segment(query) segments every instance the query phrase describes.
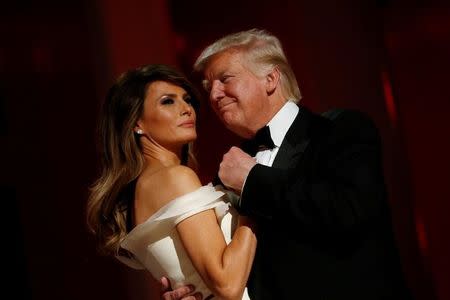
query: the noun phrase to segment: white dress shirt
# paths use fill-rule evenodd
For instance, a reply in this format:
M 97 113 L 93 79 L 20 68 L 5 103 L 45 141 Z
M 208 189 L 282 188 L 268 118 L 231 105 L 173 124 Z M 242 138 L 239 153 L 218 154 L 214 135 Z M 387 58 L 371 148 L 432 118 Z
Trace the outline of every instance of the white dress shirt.
M 270 129 L 270 134 L 275 146 L 273 149 L 264 150 L 257 152 L 255 158 L 257 163 L 267 166 L 272 166 L 274 160 L 277 154 L 285 136 L 297 115 L 299 111 L 299 107 L 292 101 L 288 101 L 277 113 L 269 122 L 267 125 Z
M 275 115 L 269 122 L 266 126 L 269 126 L 271 138 L 276 146 L 272 149 L 263 150 L 256 153 L 255 158 L 257 163 L 263 165 L 271 167 L 273 163 L 286 134 L 296 117 L 299 111 L 299 108 L 296 103 L 288 100 L 285 104 Z M 237 198 L 239 199 L 233 198 L 232 202 L 236 201 L 240 204 L 241 197 Z M 245 178 L 244 183 L 241 190 L 241 196 L 244 189 L 247 177 Z

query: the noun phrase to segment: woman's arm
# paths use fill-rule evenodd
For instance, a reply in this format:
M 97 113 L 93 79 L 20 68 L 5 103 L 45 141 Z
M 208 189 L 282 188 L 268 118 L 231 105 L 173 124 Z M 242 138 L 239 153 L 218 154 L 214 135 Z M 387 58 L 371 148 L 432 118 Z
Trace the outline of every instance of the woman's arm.
M 255 253 L 256 245 L 256 238 L 251 228 L 244 225 L 239 225 L 234 234 L 231 242 L 228 246 L 224 239 L 223 234 L 217 222 L 216 216 L 213 210 L 208 210 L 193 216 L 179 223 L 177 227 L 180 237 L 193 264 L 207 285 L 212 291 L 216 295 L 222 299 L 240 299 L 245 288 Z
M 213 208 L 194 215 L 178 223 L 177 228 L 180 238 L 194 266 L 206 284 L 214 294 L 222 299 L 241 299 L 250 272 L 256 249 L 256 237 L 248 219 L 244 219 L 244 217 L 239 217 L 239 223 L 235 231 L 231 242 L 227 245 L 222 231 L 217 221 Z M 197 175 L 191 170 L 185 167 L 180 167 L 173 173 L 176 173 L 176 190 L 181 196 L 184 190 L 191 192 L 193 185 L 200 185 Z

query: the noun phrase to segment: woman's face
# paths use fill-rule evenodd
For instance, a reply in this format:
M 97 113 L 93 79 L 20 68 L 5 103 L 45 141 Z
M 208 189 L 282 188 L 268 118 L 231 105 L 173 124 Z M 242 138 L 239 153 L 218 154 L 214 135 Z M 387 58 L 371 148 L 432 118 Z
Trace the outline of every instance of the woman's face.
M 164 147 L 171 150 L 176 150 L 185 144 L 195 140 L 197 136 L 196 131 L 196 114 L 191 102 L 191 96 L 182 88 L 169 82 L 161 81 L 155 81 L 148 86 L 145 97 L 143 114 L 141 118 L 138 122 L 138 128 L 143 130 L 144 133 Z

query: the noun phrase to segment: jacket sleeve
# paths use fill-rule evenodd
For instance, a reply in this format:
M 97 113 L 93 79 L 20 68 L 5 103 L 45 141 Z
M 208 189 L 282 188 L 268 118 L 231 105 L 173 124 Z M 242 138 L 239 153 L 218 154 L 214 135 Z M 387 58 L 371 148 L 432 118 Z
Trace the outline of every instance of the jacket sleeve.
M 357 230 L 361 224 L 368 224 L 378 217 L 382 212 L 386 199 L 382 168 L 380 139 L 376 128 L 370 119 L 361 113 L 353 111 L 345 111 L 331 124 L 330 129 L 317 138 L 312 138 L 303 158 L 297 165 L 284 169 L 268 167 L 257 164 L 250 172 L 247 178 L 241 201 L 241 209 L 242 213 L 262 219 L 269 222 L 275 221 L 295 223 L 307 230 L 313 232 L 328 232 L 333 233 Z

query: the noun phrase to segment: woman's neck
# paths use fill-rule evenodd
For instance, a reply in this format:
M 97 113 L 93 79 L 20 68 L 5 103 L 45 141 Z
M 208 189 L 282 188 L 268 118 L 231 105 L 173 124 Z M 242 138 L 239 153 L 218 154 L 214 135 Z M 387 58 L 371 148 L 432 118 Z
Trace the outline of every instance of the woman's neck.
M 158 153 L 157 155 L 144 153 L 144 157 L 146 161 L 147 161 L 149 166 L 154 166 L 159 168 L 164 167 L 169 167 L 177 165 L 180 165 L 181 163 L 180 157 L 174 153 L 169 151 L 165 152 L 167 153 Z
M 171 150 L 165 148 L 160 145 L 153 144 L 149 145 L 147 144 L 142 146 L 142 152 L 149 168 L 155 168 L 160 169 L 165 167 L 169 167 L 181 164 L 181 149 Z

